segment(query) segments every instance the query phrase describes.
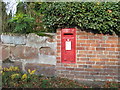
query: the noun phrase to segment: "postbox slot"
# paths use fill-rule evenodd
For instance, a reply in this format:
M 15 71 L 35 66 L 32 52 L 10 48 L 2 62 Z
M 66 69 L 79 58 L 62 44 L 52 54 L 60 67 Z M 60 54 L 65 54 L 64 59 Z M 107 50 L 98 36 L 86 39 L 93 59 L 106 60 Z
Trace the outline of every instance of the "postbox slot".
M 64 35 L 73 35 L 73 33 L 64 33 Z

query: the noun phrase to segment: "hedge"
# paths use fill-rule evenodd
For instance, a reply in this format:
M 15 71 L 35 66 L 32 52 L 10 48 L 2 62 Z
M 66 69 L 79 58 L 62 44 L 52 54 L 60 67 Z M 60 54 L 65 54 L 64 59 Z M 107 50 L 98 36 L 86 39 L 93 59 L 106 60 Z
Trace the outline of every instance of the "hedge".
M 107 33 L 112 34 L 114 33 L 119 34 L 120 32 L 120 24 L 119 26 L 120 20 L 120 2 L 44 2 L 40 5 L 40 9 L 39 12 L 43 15 L 43 19 L 42 20 L 46 28 L 48 28 L 55 31 L 58 28 L 67 28 L 76 27 L 85 30 L 90 30 L 94 32 L 106 34 Z

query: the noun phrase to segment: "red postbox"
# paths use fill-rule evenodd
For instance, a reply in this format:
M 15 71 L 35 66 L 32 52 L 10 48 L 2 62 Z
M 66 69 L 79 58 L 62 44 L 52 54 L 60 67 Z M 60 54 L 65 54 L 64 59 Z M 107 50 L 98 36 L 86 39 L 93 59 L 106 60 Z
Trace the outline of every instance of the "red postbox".
M 64 28 L 66 29 L 62 29 L 61 32 L 61 59 L 62 63 L 75 63 L 76 61 L 76 29 L 74 28 Z

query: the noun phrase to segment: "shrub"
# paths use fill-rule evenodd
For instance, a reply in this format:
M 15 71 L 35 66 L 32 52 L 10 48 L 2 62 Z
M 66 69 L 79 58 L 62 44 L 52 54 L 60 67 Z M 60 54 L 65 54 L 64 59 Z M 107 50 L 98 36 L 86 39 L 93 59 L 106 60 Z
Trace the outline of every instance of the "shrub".
M 34 18 L 29 16 L 25 14 L 20 13 L 18 14 L 10 20 L 9 19 L 9 23 L 10 23 L 15 26 L 12 27 L 14 27 L 13 32 L 13 33 L 17 33 L 26 34 L 33 32 L 34 24 L 35 26 L 34 21 L 35 21 Z
M 43 22 L 47 29 L 48 28 L 54 30 L 56 30 L 58 28 L 63 28 L 67 27 L 68 28 L 75 27 L 88 30 L 87 29 L 94 31 L 93 32 L 103 33 L 105 34 L 108 33 L 114 33 L 114 32 L 118 34 L 120 31 L 120 27 L 119 22 L 120 24 L 120 11 L 119 13 L 120 7 L 119 9 L 120 2 L 58 2 L 60 3 L 56 2 L 52 3 L 51 2 L 47 3 L 45 2 L 41 4 L 40 13 L 44 15 L 43 18 Z

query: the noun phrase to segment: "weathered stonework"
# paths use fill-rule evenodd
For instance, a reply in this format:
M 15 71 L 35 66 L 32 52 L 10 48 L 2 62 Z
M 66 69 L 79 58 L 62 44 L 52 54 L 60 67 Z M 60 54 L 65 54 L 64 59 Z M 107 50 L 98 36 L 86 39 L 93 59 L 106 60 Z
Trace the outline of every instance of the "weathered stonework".
M 35 67 L 34 63 L 35 64 L 46 64 L 46 70 L 50 72 L 49 69 L 50 68 L 47 68 L 48 65 L 51 65 L 53 68 L 56 63 L 56 55 L 55 57 L 56 49 L 55 33 L 52 38 L 45 36 L 39 36 L 33 33 L 26 35 L 15 35 L 11 34 L 13 35 L 2 34 L 1 37 L 1 45 L 0 43 L 1 49 L 1 59 L 3 62 L 8 59 L 12 61 L 13 62 L 15 63 L 3 63 L 3 66 L 16 66 L 16 63 L 18 63 L 18 65 L 22 70 L 26 72 L 26 68 L 30 65 L 34 66 Z M 44 73 L 45 75 L 45 72 Z
M 15 45 L 19 44 L 17 45 L 25 44 L 25 36 L 18 36 L 14 35 L 16 36 L 10 35 L 6 35 L 2 34 L 1 37 L 1 42 L 7 44 L 17 44 Z

